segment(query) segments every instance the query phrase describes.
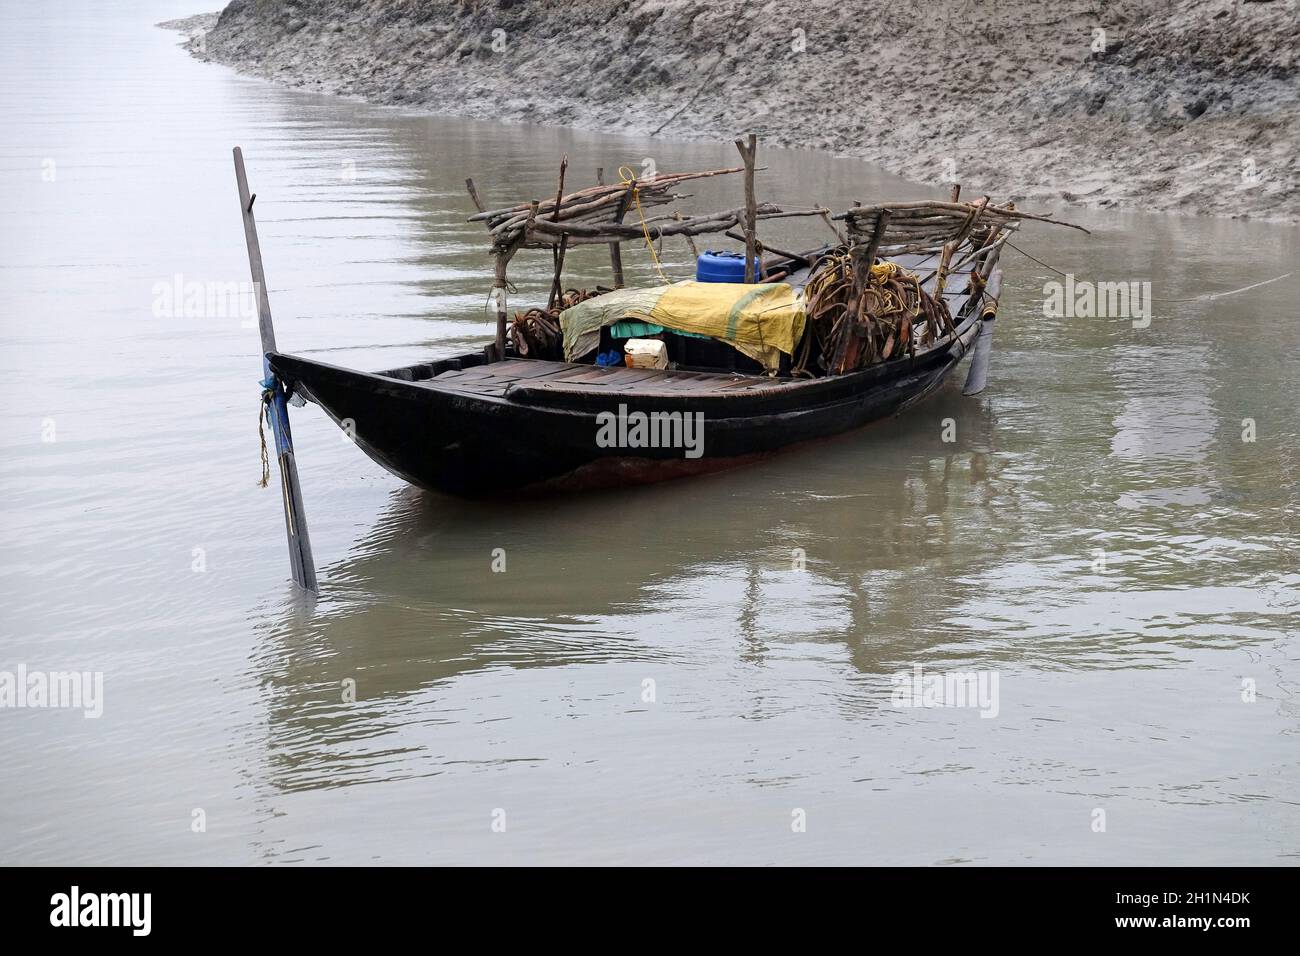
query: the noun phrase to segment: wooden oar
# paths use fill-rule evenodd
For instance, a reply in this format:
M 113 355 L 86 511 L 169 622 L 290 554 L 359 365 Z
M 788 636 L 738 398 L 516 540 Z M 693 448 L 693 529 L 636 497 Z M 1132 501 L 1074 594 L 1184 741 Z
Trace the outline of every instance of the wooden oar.
M 292 575 L 296 584 L 313 593 L 319 593 L 293 448 L 285 390 L 282 383 L 271 370 L 268 354 L 277 351 L 253 208 L 256 195 L 250 193 L 241 150 L 235 146 L 233 154 L 250 267 L 257 300 L 264 378 L 262 383 L 264 399 L 274 438 L 282 486 L 282 498 Z

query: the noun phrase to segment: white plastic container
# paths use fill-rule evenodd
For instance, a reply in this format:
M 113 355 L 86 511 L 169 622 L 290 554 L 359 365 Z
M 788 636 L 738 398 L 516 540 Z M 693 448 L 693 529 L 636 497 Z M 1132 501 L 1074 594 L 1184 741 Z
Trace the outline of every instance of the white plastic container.
M 632 338 L 626 341 L 624 349 L 625 363 L 628 367 L 651 369 L 668 369 L 668 362 L 666 345 L 662 340 Z

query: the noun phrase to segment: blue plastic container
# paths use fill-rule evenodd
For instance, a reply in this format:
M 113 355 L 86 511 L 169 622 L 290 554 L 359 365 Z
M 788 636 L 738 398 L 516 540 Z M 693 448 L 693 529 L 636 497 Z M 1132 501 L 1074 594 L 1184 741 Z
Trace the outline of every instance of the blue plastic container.
M 704 251 L 698 258 L 696 280 L 702 282 L 744 283 L 745 278 L 745 269 L 744 254 L 740 252 L 720 252 Z M 760 276 L 761 266 L 759 258 L 755 257 L 755 274 Z

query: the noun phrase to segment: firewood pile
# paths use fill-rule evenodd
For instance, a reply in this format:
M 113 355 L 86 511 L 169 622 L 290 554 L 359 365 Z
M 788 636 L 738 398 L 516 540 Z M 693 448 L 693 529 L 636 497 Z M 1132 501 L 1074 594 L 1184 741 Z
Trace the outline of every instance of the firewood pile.
M 593 186 L 547 200 L 521 203 L 502 209 L 482 211 L 469 219 L 484 222 L 495 246 L 507 247 L 525 240 L 531 245 L 553 245 L 567 235 L 570 244 L 601 243 L 622 239 L 636 239 L 643 235 L 641 220 L 646 208 L 664 205 L 688 197 L 673 190 L 684 182 L 745 171 L 743 167 L 659 175 L 641 180 L 626 178 L 619 183 Z M 661 216 L 644 218 L 653 236 L 719 231 L 734 226 L 743 212 L 728 211 L 701 217 Z M 775 206 L 766 212 L 778 212 Z
M 945 244 L 959 244 L 970 236 L 998 234 L 1005 235 L 1018 229 L 1022 219 L 1068 226 L 1086 232 L 1082 227 L 1043 216 L 1028 214 L 1016 209 L 1012 202 L 999 207 L 984 197 L 974 202 L 919 201 L 856 206 L 832 218 L 846 222 L 850 239 L 856 243 L 875 242 L 877 255 L 893 255 L 936 251 Z

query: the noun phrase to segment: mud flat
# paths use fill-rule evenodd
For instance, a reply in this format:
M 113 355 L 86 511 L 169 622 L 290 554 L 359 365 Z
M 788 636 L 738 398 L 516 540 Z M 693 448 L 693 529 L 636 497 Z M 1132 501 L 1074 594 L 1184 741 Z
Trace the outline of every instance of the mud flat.
M 391 4 L 377 0 L 326 0 L 269 4 L 234 0 L 222 12 L 164 24 L 186 31 L 193 54 L 286 85 L 452 115 L 681 137 L 730 139 L 739 129 L 757 132 L 767 144 L 823 149 L 872 161 L 922 183 L 960 182 L 998 196 L 1300 222 L 1300 19 L 1292 2 L 1223 0 L 1120 0 L 1116 3 L 922 0 L 864 6 L 828 0 L 805 0 L 794 17 L 777 2 L 685 2 L 681 0 L 505 0 L 494 3 Z

